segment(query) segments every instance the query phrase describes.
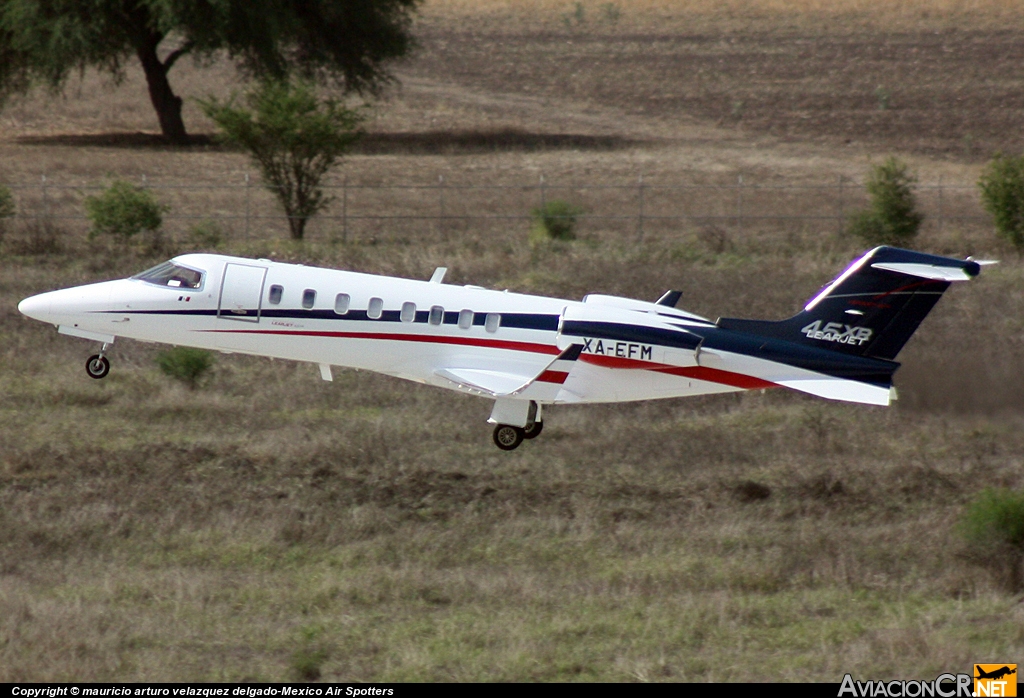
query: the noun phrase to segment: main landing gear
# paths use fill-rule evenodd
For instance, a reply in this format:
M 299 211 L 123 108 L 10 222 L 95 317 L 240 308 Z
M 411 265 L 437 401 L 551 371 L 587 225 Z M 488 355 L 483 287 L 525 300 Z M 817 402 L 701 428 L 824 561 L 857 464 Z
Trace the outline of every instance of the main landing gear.
M 522 443 L 524 439 L 533 439 L 540 435 L 543 427 L 543 422 L 534 422 L 525 428 L 502 424 L 496 426 L 493 433 L 493 439 L 495 443 L 500 449 L 508 451 L 514 450 Z
M 525 437 L 525 430 L 520 427 L 500 424 L 495 427 L 493 434 L 493 439 L 498 448 L 506 451 L 510 451 L 516 449 L 521 444 Z
M 86 371 L 90 378 L 97 379 L 102 379 L 109 373 L 110 367 L 109 361 L 104 355 L 110 344 L 104 343 L 100 353 L 89 357 L 86 363 Z
M 542 433 L 543 425 L 540 405 L 534 401 L 504 400 L 499 399 L 496 403 L 489 421 L 496 424 L 493 434 L 494 443 L 502 450 L 511 451 L 519 447 L 524 439 L 534 439 Z M 526 426 L 517 426 L 516 422 Z

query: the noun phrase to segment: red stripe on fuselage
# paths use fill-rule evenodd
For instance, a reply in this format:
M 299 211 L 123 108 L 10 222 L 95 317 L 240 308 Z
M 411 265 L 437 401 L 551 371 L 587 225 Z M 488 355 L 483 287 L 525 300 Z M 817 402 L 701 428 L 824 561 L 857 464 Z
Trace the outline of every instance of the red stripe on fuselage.
M 724 370 L 698 366 L 682 367 L 611 356 L 605 356 L 589 354 L 581 354 L 580 360 L 607 368 L 646 370 L 699 380 L 727 385 L 743 389 L 761 389 L 778 387 L 777 384 L 755 377 Z
M 450 344 L 465 346 L 473 346 L 548 354 L 559 354 L 560 350 L 555 346 L 538 343 L 465 337 L 414 335 L 391 333 L 336 332 L 304 330 L 203 330 L 207 332 L 238 334 L 251 334 L 362 339 Z M 581 354 L 580 360 L 607 368 L 620 369 L 646 370 L 732 386 L 743 389 L 760 389 L 778 387 L 775 383 L 751 376 L 724 370 L 698 366 L 681 367 L 612 356 Z M 548 370 L 541 374 L 537 381 L 563 384 L 569 373 Z
M 262 334 L 338 338 L 364 339 L 449 344 L 468 346 L 475 346 L 555 355 L 561 352 L 556 346 L 529 342 L 462 337 L 419 335 L 392 333 L 337 332 L 321 331 L 290 330 L 205 330 L 210 332 L 240 334 Z

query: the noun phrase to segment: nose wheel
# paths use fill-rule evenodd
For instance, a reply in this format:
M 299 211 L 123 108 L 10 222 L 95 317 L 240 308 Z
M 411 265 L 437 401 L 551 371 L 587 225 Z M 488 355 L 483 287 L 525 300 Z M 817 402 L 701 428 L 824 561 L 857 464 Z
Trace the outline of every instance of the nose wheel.
M 89 376 L 94 379 L 102 379 L 109 373 L 110 367 L 109 360 L 101 354 L 90 356 L 86 363 L 86 370 Z

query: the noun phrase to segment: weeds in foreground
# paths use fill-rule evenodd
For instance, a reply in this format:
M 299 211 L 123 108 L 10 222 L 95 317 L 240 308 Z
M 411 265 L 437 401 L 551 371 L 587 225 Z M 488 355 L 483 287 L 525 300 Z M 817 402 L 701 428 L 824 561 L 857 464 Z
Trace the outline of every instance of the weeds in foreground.
M 1005 489 L 985 489 L 966 510 L 961 522 L 961 532 L 969 547 L 968 557 L 991 570 L 1009 592 L 1018 593 L 1024 589 L 1024 492 Z
M 156 358 L 157 365 L 164 374 L 183 383 L 191 390 L 195 390 L 200 380 L 212 367 L 214 362 L 213 356 L 210 351 L 188 347 L 173 347 L 158 354 Z

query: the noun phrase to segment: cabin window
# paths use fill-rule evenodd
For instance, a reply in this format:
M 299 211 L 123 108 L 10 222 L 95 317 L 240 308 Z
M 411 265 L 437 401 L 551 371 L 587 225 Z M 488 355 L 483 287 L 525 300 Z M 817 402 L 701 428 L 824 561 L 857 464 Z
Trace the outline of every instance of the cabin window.
M 496 313 L 487 313 L 485 320 L 485 328 L 487 332 L 494 333 L 499 329 L 500 323 L 500 314 Z
M 458 325 L 460 329 L 468 329 L 472 326 L 474 317 L 474 312 L 468 309 L 464 309 L 459 312 Z
M 407 323 L 411 323 L 415 321 L 416 311 L 416 304 L 411 302 L 405 302 L 402 306 L 400 316 L 401 321 Z
M 341 293 L 336 295 L 334 310 L 336 314 L 343 315 L 347 313 L 349 309 L 351 300 L 349 294 Z
M 311 289 L 307 289 L 303 291 L 302 300 L 302 307 L 305 309 L 311 309 L 314 307 L 316 296 L 316 291 Z
M 158 285 L 179 288 L 198 289 L 202 286 L 203 276 L 202 272 L 184 267 L 173 262 L 169 261 L 133 276 L 132 278 Z
M 378 319 L 382 316 L 383 308 L 383 299 L 375 297 L 369 300 L 369 302 L 367 314 L 370 319 Z
M 444 310 L 442 306 L 433 306 L 430 308 L 428 320 L 431 325 L 438 325 L 442 324 L 444 315 Z
M 283 287 L 279 285 L 271 285 L 270 287 L 268 299 L 270 304 L 278 304 L 281 302 L 283 294 Z

